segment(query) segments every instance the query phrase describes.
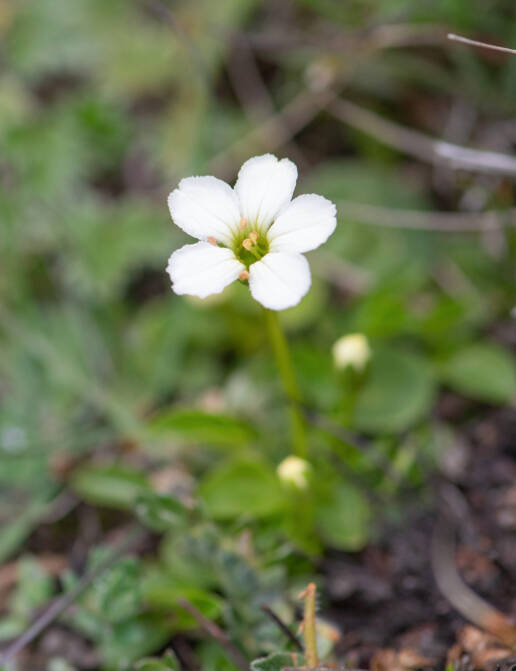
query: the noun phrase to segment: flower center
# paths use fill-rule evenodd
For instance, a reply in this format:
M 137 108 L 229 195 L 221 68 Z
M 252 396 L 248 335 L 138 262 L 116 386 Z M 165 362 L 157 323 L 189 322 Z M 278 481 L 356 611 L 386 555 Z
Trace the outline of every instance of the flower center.
M 269 243 L 266 234 L 251 225 L 244 219 L 242 219 L 238 232 L 235 234 L 231 245 L 236 257 L 248 268 L 251 265 L 265 256 L 269 250 Z

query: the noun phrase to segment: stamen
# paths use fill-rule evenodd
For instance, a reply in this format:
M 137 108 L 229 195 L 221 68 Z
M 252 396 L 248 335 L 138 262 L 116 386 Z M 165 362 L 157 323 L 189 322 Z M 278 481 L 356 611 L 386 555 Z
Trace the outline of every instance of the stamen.
M 255 243 L 257 242 L 259 235 L 256 231 L 252 231 L 249 235 L 249 239 L 250 239 Z
M 249 238 L 245 238 L 242 243 L 242 247 L 248 251 L 250 251 L 254 245 L 255 244 L 253 240 Z
M 250 276 L 248 271 L 246 270 L 242 270 L 238 277 L 240 281 L 248 281 Z
M 246 228 L 247 224 L 247 220 L 245 217 L 241 217 L 239 225 L 239 228 L 242 230 Z
M 215 238 L 213 236 L 209 236 L 211 237 L 208 237 L 208 242 L 213 245 L 216 246 L 217 246 L 217 242 Z

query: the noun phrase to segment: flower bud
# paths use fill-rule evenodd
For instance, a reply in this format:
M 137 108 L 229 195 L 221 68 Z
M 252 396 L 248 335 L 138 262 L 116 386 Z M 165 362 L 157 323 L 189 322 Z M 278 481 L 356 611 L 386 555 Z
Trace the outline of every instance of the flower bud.
M 294 456 L 289 456 L 280 463 L 277 468 L 277 474 L 282 482 L 289 485 L 293 485 L 299 489 L 305 489 L 308 485 L 308 479 L 311 469 L 310 463 L 304 459 Z
M 356 333 L 341 337 L 334 344 L 332 349 L 335 367 L 341 371 L 349 366 L 355 369 L 359 373 L 363 371 L 371 356 L 371 351 L 368 340 L 363 334 Z

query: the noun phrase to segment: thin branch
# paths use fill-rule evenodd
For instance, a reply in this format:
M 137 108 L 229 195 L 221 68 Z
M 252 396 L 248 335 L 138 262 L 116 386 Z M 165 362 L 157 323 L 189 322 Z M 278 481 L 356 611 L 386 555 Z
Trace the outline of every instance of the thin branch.
M 235 166 L 251 153 L 266 147 L 268 151 L 272 151 L 286 144 L 320 112 L 336 100 L 346 86 L 350 78 L 354 73 L 356 64 L 380 51 L 390 48 L 420 45 L 423 33 L 434 44 L 443 44 L 443 34 L 433 27 L 428 30 L 421 30 L 402 24 L 403 25 L 382 26 L 364 35 L 354 36 L 349 43 L 349 58 L 345 59 L 345 63 L 333 75 L 334 85 L 317 91 L 302 91 L 297 95 L 278 112 L 269 116 L 246 136 L 212 158 L 206 166 L 211 173 L 230 177 L 234 172 Z M 246 38 L 253 44 L 252 36 Z
M 356 295 L 365 294 L 370 287 L 372 282 L 370 273 L 344 259 L 330 251 L 321 249 L 313 253 L 311 260 L 315 273 L 344 292 Z
M 299 640 L 289 628 L 273 610 L 269 606 L 265 605 L 261 605 L 261 609 L 277 626 L 285 635 L 288 639 L 299 651 L 303 652 L 303 646 Z
M 436 582 L 441 592 L 451 604 L 463 617 L 472 622 L 478 627 L 495 636 L 507 646 L 512 647 L 516 646 L 516 625 L 510 621 L 506 615 L 499 611 L 478 595 L 463 581 L 458 572 L 455 561 L 455 531 L 451 522 L 446 516 L 442 515 L 434 527 L 431 552 L 433 570 Z
M 516 49 L 512 49 L 475 40 L 458 35 L 450 33 L 446 36 L 450 40 L 459 42 L 467 45 L 491 50 L 508 54 L 516 55 Z
M 124 540 L 107 558 L 96 567 L 82 577 L 71 591 L 56 599 L 36 621 L 8 647 L 0 657 L 0 668 L 4 665 L 42 633 L 56 619 L 73 604 L 88 587 L 96 579 L 112 566 L 117 560 L 141 540 L 143 532 L 140 527 L 133 527 Z
M 375 49 L 429 46 L 442 46 L 445 42 L 445 27 L 437 24 L 416 25 L 405 23 L 378 25 L 380 26 L 364 30 L 337 34 L 314 30 L 313 26 L 306 32 L 292 30 L 292 26 L 284 29 L 272 27 L 260 32 L 251 32 L 245 33 L 245 37 L 253 48 L 265 52 L 284 52 L 294 50 L 307 49 L 324 53 L 333 52 L 354 51 L 357 47 L 366 45 Z M 232 31 L 231 35 L 243 34 Z
M 204 630 L 223 647 L 234 662 L 242 671 L 248 671 L 249 667 L 249 662 L 240 650 L 231 640 L 228 634 L 216 624 L 207 618 L 190 602 L 183 598 L 179 598 L 177 601 L 181 607 L 185 609 L 196 621 L 203 630 Z
M 233 89 L 249 119 L 255 123 L 259 123 L 275 112 L 275 107 L 266 85 L 261 75 L 252 50 L 244 34 L 235 34 L 233 41 L 233 49 L 226 62 L 227 72 Z
M 207 167 L 210 173 L 225 176 L 232 175 L 235 169 L 235 165 L 239 165 L 241 161 L 254 151 L 262 150 L 265 145 L 269 151 L 273 151 L 287 143 L 292 137 L 313 120 L 315 116 L 337 97 L 337 93 L 328 89 L 320 92 L 304 91 L 296 96 L 277 113 L 270 116 L 243 138 L 235 142 L 232 146 L 213 157 L 208 163 Z
M 516 157 L 491 151 L 475 150 L 432 138 L 418 131 L 412 130 L 385 119 L 371 111 L 344 100 L 337 100 L 328 105 L 328 110 L 338 119 L 359 130 L 370 135 L 381 142 L 399 151 L 431 164 L 445 165 L 455 169 L 462 169 L 474 172 L 499 174 L 509 176 L 516 177 Z
M 351 219 L 355 219 L 361 223 L 369 225 L 393 228 L 431 231 L 449 233 L 475 233 L 503 229 L 507 227 L 516 227 L 516 207 L 504 210 L 492 210 L 480 213 L 457 213 L 429 212 L 389 208 L 345 200 L 338 200 L 337 205 L 342 215 Z
M 262 77 L 252 50 L 244 35 L 236 35 L 234 39 L 235 48 L 226 62 L 227 72 L 233 89 L 246 115 L 253 124 L 257 124 L 276 114 L 274 102 Z M 301 151 L 291 139 L 285 143 L 288 153 L 298 165 L 306 164 L 306 160 Z M 289 128 L 283 128 L 286 136 L 292 135 Z M 283 121 L 278 117 L 278 125 Z

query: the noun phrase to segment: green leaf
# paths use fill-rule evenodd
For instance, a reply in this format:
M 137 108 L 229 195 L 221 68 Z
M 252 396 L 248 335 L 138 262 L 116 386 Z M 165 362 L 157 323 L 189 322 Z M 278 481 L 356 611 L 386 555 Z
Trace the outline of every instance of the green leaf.
M 154 608 L 167 612 L 174 611 L 174 629 L 182 631 L 197 627 L 196 619 L 178 604 L 179 598 L 184 598 L 192 604 L 208 619 L 214 620 L 220 617 L 223 610 L 224 602 L 219 596 L 206 590 L 188 584 L 159 567 L 152 567 L 142 579 L 142 590 L 145 601 Z
M 200 495 L 209 515 L 215 518 L 229 518 L 244 515 L 249 515 L 259 517 L 270 515 L 281 509 L 285 502 L 284 493 L 275 472 L 268 465 L 258 461 L 244 460 L 232 460 L 221 465 L 205 479 L 200 488 Z
M 174 437 L 185 442 L 194 443 L 204 443 L 223 446 L 234 446 L 248 443 L 256 437 L 256 432 L 253 427 L 246 422 L 226 415 L 211 414 L 196 410 L 184 409 L 175 409 L 166 411 L 154 417 L 150 424 L 150 428 L 153 434 L 159 437 Z
M 94 601 L 99 614 L 110 623 L 115 623 L 137 614 L 140 608 L 140 585 L 141 569 L 139 561 L 134 558 L 127 558 L 120 561 L 103 574 L 102 578 L 91 587 L 89 605 L 92 606 Z
M 360 430 L 372 433 L 387 433 L 404 431 L 422 419 L 431 409 L 435 393 L 435 383 L 429 365 L 425 359 L 413 353 L 389 347 L 385 347 L 375 352 L 371 361 L 369 374 L 358 395 L 354 411 L 353 425 Z
M 88 465 L 77 469 L 73 474 L 70 483 L 73 490 L 82 498 L 89 503 L 122 509 L 131 508 L 138 497 L 149 491 L 149 486 L 145 477 L 141 472 L 119 465 L 98 466 L 94 465 Z
M 39 561 L 27 555 L 19 561 L 18 578 L 16 590 L 10 600 L 10 608 L 12 613 L 25 618 L 29 621 L 35 610 L 41 607 L 49 601 L 53 592 L 53 580 L 44 569 Z
M 317 524 L 323 537 L 331 546 L 348 551 L 358 551 L 367 543 L 369 532 L 370 508 L 367 500 L 360 490 L 350 484 L 340 481 L 334 481 L 317 505 L 316 516 Z
M 169 618 L 154 613 L 143 613 L 119 622 L 114 625 L 109 637 L 100 646 L 101 653 L 110 669 L 126 669 L 136 660 L 157 650 L 167 642 L 171 633 Z
M 158 532 L 162 532 L 184 526 L 186 519 L 187 511 L 181 502 L 177 499 L 169 495 L 162 495 L 152 492 L 148 492 L 137 498 L 136 504 L 136 512 L 142 523 L 151 529 Z
M 7 616 L 0 618 L 0 642 L 12 640 L 28 628 L 29 621 L 24 617 L 13 615 L 7 615 Z
M 135 664 L 135 671 L 180 671 L 180 666 L 176 657 L 171 652 L 167 652 L 162 658 L 149 658 L 141 660 Z
M 47 669 L 47 671 L 77 671 L 76 667 L 71 665 L 68 661 L 61 657 L 53 657 L 49 662 Z
M 516 365 L 514 359 L 508 351 L 497 345 L 490 343 L 479 343 L 470 345 L 454 354 L 440 369 L 441 377 L 443 381 L 458 392 L 475 399 L 492 403 L 510 403 L 516 396 Z
M 285 667 L 300 667 L 305 664 L 303 655 L 293 652 L 276 652 L 264 657 L 252 661 L 250 666 L 252 671 L 280 671 Z

